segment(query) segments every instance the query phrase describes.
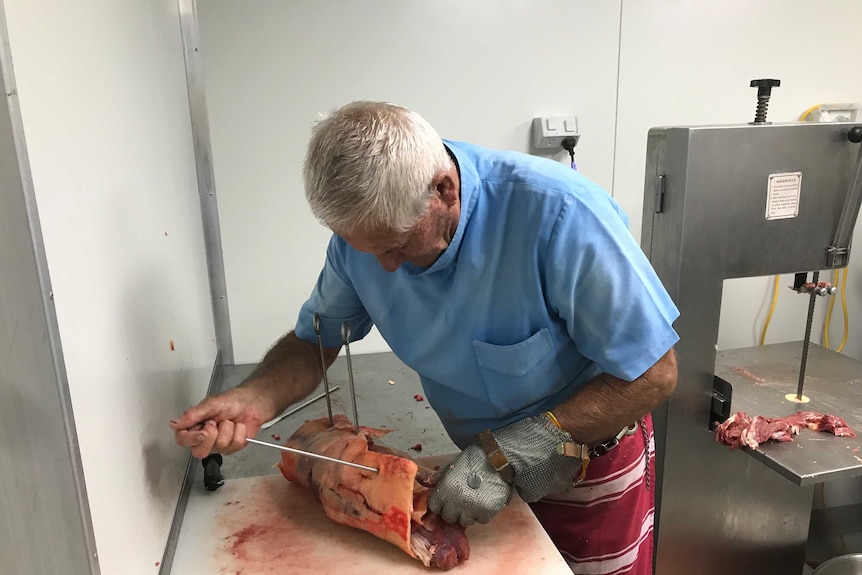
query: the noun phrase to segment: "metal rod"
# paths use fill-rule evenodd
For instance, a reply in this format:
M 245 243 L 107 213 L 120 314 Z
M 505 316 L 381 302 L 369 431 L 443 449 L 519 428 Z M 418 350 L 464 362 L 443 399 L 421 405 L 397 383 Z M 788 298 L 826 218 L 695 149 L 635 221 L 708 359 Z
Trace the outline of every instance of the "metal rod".
M 324 395 L 325 395 L 330 426 L 334 425 L 327 372 L 327 368 L 324 355 L 324 350 L 321 337 L 320 324 L 320 319 L 319 314 L 314 313 L 313 318 L 313 327 L 317 336 L 320 358 L 323 377 L 324 391 Z
M 357 405 L 351 358 L 349 343 L 351 332 L 349 322 L 343 322 L 341 330 L 343 342 L 345 349 L 347 362 L 348 376 L 353 413 L 354 430 L 354 434 L 358 434 L 359 429 Z
M 816 291 L 812 290 L 809 296 L 810 298 L 806 325 L 805 336 L 803 342 L 803 346 L 797 393 L 796 397 L 797 401 L 801 401 L 806 369 L 807 360 L 815 306 L 817 296 Z M 819 280 L 819 271 L 815 271 L 813 275 L 813 283 L 816 285 Z
M 311 404 L 328 396 L 325 392 L 320 394 L 292 409 L 286 412 L 274 419 L 268 422 L 261 427 L 264 429 L 271 427 L 285 418 L 290 416 Z M 337 385 L 330 390 L 329 390 L 331 394 L 341 388 Z
M 375 468 L 351 462 L 338 459 L 301 450 L 248 438 L 246 442 L 277 449 L 308 457 L 324 460 L 331 462 L 358 468 L 374 472 L 379 472 L 379 470 Z

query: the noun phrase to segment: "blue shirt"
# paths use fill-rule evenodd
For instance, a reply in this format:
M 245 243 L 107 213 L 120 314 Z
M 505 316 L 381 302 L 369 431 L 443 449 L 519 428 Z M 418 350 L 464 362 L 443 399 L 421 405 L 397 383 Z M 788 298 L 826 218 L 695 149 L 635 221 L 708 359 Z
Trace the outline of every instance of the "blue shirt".
M 320 313 L 323 344 L 328 347 L 341 347 L 341 322 L 349 320 L 354 340 L 364 337 L 374 324 L 397 357 L 419 374 L 426 397 L 455 443 L 462 448 L 476 441 L 476 434 L 556 407 L 602 371 L 630 382 L 656 363 L 679 339 L 672 325 L 679 313 L 630 231 L 625 214 L 602 188 L 561 163 L 516 152 L 497 151 L 449 140 L 444 142 L 455 157 L 460 171 L 461 214 L 454 238 L 436 262 L 426 270 L 405 262 L 396 272 L 385 272 L 374 255 L 353 250 L 342 238 L 332 235 L 325 264 L 310 298 L 301 309 L 295 330 L 298 337 L 317 344 L 311 321 L 314 312 Z

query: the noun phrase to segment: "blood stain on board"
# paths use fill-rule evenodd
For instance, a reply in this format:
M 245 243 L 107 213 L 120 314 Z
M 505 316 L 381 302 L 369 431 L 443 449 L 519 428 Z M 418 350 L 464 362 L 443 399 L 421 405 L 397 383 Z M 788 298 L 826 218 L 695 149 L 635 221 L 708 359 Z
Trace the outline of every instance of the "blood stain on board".
M 743 368 L 738 367 L 733 369 L 736 374 L 746 378 L 750 379 L 756 383 L 756 384 L 760 384 L 765 383 L 765 379 L 762 378 Z
M 414 399 L 418 402 L 424 401 L 424 397 L 420 394 L 415 394 L 414 397 Z
M 252 539 L 264 533 L 268 530 L 267 526 L 256 524 L 254 523 L 232 534 L 233 541 L 231 548 L 231 554 L 240 559 L 248 559 L 248 552 L 245 546 Z
M 241 479 L 225 486 L 233 489 L 224 493 L 228 498 L 217 510 L 213 524 L 215 530 L 214 539 L 218 540 L 217 552 L 211 555 L 211 573 L 221 575 L 233 575 L 237 573 L 263 575 L 278 575 L 289 572 L 292 565 L 307 564 L 310 558 L 310 550 L 319 544 L 299 528 L 305 511 L 295 503 L 298 496 L 317 513 L 323 514 L 302 487 L 291 485 L 280 476 L 253 481 Z

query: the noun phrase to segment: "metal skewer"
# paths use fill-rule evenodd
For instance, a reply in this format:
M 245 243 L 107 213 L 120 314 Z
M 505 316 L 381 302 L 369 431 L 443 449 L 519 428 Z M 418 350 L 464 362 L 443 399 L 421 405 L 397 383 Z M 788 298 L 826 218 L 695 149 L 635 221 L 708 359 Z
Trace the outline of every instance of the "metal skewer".
M 319 314 L 314 313 L 313 318 L 313 328 L 317 336 L 321 365 L 323 376 L 324 389 L 330 426 L 334 425 L 327 372 L 327 368 L 324 355 L 324 350 L 321 337 L 320 324 L 320 319 Z
M 290 416 L 311 404 L 327 396 L 325 392 L 318 395 L 294 408 L 293 408 L 261 426 L 262 430 L 271 427 L 285 418 Z M 341 388 L 337 385 L 330 390 L 331 394 Z
M 353 412 L 354 434 L 358 434 L 359 430 L 357 406 L 355 389 L 349 343 L 351 332 L 350 326 L 348 322 L 343 322 L 341 329 L 342 338 L 345 349 L 347 362 L 348 376 Z
M 248 438 L 247 442 L 259 445 L 273 448 L 289 452 L 308 457 L 315 458 L 362 469 L 374 472 L 379 472 L 379 469 L 355 463 L 313 453 L 301 450 Z

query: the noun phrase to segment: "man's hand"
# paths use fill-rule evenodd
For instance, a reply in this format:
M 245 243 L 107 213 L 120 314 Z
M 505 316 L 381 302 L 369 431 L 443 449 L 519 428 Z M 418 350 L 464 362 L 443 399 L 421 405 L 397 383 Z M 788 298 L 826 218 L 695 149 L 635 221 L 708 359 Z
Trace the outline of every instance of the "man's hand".
M 520 496 L 526 502 L 535 502 L 551 494 L 569 490 L 572 486 L 575 475 L 580 473 L 582 462 L 581 458 L 561 455 L 556 451 L 560 444 L 573 441 L 570 434 L 556 426 L 547 415 L 543 414 L 538 416 L 525 418 L 492 433 L 515 471 L 515 485 Z
M 209 397 L 185 412 L 177 419 L 171 421 L 169 425 L 175 432 L 175 440 L 178 445 L 191 448 L 192 456 L 202 459 L 212 452 L 231 454 L 246 446 L 246 438 L 256 436 L 263 422 L 276 414 L 263 413 L 266 409 L 261 407 L 260 393 L 251 388 L 236 388 L 215 396 Z
M 481 447 L 471 444 L 458 457 L 445 467 L 442 478 L 428 500 L 428 508 L 449 523 L 459 523 L 466 526 L 475 523 L 487 523 L 508 503 L 513 487 L 505 482 L 499 474 L 491 465 Z
M 558 427 L 545 415 L 520 420 L 494 432 L 494 437 L 515 471 L 514 487 L 525 502 L 534 502 L 550 494 L 568 490 L 572 486 L 574 476 L 581 471 L 582 459 L 559 455 L 556 449 L 561 443 L 573 441 L 571 435 Z M 506 483 L 489 461 L 484 450 L 477 445 L 471 445 L 457 458 L 445 468 L 442 478 L 435 491 L 429 496 L 428 505 L 431 511 L 440 515 L 446 521 L 469 525 L 475 522 L 484 523 L 490 520 L 508 503 L 513 487 Z

